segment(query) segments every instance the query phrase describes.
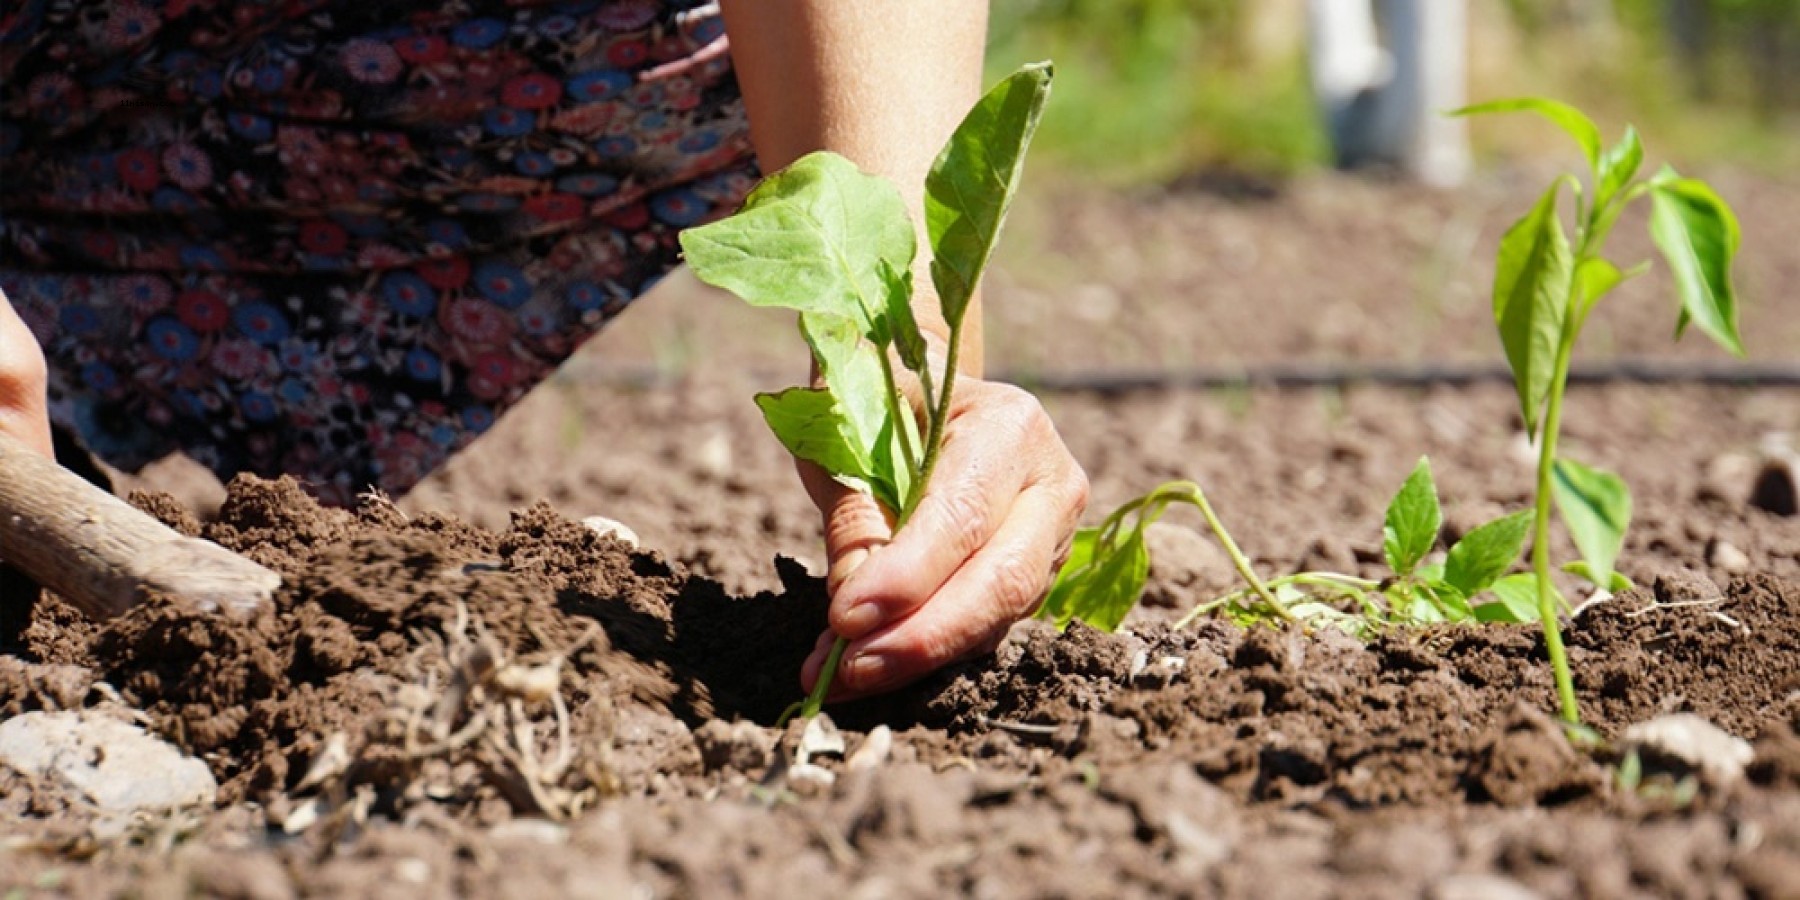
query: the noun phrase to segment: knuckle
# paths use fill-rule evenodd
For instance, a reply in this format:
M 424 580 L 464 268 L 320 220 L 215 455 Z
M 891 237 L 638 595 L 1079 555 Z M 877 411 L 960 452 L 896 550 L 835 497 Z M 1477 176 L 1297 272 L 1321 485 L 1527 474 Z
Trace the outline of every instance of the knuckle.
M 932 519 L 937 522 L 942 535 L 962 558 L 971 555 L 985 543 L 991 530 L 991 514 L 985 497 L 977 490 L 966 487 L 928 495 L 923 502 L 934 506 Z
M 0 319 L 0 392 L 19 394 L 25 396 L 42 393 L 48 381 L 48 369 L 43 355 L 36 341 L 16 319 L 9 323 Z
M 998 609 L 1006 618 L 994 624 L 1000 628 L 1034 609 L 1047 588 L 1049 569 L 1036 560 L 1023 553 L 1011 553 L 995 569 L 992 596 L 996 598 Z

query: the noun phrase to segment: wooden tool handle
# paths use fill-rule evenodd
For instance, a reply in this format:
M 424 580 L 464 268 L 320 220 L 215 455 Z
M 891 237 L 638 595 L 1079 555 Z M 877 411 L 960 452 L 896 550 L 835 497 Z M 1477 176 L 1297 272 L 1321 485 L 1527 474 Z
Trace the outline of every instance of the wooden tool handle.
M 272 594 L 282 583 L 278 574 L 212 542 L 186 537 L 7 436 L 0 433 L 0 557 L 93 618 L 105 619 L 128 610 L 150 590 L 183 597 L 207 610 L 246 616 L 272 605 Z

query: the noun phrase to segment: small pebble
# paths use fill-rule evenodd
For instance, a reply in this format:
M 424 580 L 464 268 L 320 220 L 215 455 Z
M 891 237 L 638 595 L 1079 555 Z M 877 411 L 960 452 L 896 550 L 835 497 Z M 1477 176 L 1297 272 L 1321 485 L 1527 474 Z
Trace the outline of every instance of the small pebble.
M 1724 540 L 1715 540 L 1708 551 L 1708 561 L 1711 566 L 1721 571 L 1732 574 L 1740 574 L 1750 571 L 1751 561 L 1748 555 L 1734 545 Z
M 634 530 L 619 521 L 607 517 L 595 515 L 586 517 L 582 520 L 583 524 L 602 536 L 609 536 L 633 548 L 640 547 L 640 539 Z

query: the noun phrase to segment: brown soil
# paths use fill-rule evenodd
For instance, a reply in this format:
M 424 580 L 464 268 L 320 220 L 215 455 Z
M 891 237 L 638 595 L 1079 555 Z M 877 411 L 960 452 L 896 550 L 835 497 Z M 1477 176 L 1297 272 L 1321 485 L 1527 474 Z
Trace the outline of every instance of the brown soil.
M 823 622 L 816 517 L 744 395 L 786 382 L 753 359 L 712 360 L 666 386 L 630 390 L 603 377 L 619 331 L 399 506 L 376 498 L 354 512 L 320 510 L 291 482 L 239 481 L 207 517 L 189 511 L 200 491 L 179 467 L 138 482 L 180 491 L 133 498 L 165 521 L 249 554 L 285 575 L 276 611 L 250 621 L 209 620 L 164 599 L 97 627 L 48 596 L 21 614 L 19 585 L 1 589 L 0 717 L 31 709 L 122 706 L 209 764 L 223 785 L 219 809 L 108 827 L 55 787 L 0 772 L 0 886 L 71 896 L 876 896 L 1585 897 L 1796 897 L 1800 887 L 1800 520 L 1754 507 L 1744 461 L 1800 427 L 1800 395 L 1779 389 L 1613 386 L 1571 393 L 1566 452 L 1624 474 L 1636 493 L 1635 524 L 1620 566 L 1643 586 L 1583 611 L 1567 631 L 1584 713 L 1605 738 L 1667 711 L 1693 711 L 1756 745 L 1746 781 L 1684 797 L 1679 774 L 1650 770 L 1637 790 L 1621 788 L 1610 752 L 1573 747 L 1546 715 L 1553 701 L 1540 633 L 1532 627 L 1444 628 L 1388 634 L 1366 645 L 1335 634 L 1243 630 L 1215 620 L 1174 631 L 1172 616 L 1228 584 L 1213 559 L 1158 567 L 1147 607 L 1118 636 L 1022 624 L 998 651 L 894 695 L 833 710 L 854 756 L 880 724 L 894 729 L 891 754 L 866 770 L 825 755 L 833 786 L 782 773 L 796 735 L 773 727 Z M 1373 574 L 1383 502 L 1421 452 L 1431 455 L 1452 535 L 1523 502 L 1531 485 L 1508 387 L 1451 389 L 1254 390 L 1044 398 L 1095 485 L 1095 513 L 1168 477 L 1196 478 L 1264 572 L 1326 567 Z M 1349 246 L 1383 232 L 1365 207 L 1303 195 L 1241 213 L 1278 260 L 1321 234 Z M 566 654 L 558 676 L 573 764 L 544 771 L 557 746 L 554 705 L 500 689 L 498 670 L 552 663 Z M 628 522 L 656 552 L 635 552 L 572 521 L 597 512 Z M 1140 207 L 1139 234 L 1162 228 L 1179 198 Z M 1756 264 L 1771 289 L 1796 257 L 1775 250 Z M 738 325 L 697 316 L 682 325 L 708 341 Z M 445 704 L 461 677 L 483 685 L 473 701 Z M 421 742 L 466 731 L 469 742 L 420 752 Z M 1271 293 L 1325 288 L 1306 274 Z M 1196 217 L 1226 201 L 1188 197 Z M 1367 359 L 1392 351 L 1372 337 Z

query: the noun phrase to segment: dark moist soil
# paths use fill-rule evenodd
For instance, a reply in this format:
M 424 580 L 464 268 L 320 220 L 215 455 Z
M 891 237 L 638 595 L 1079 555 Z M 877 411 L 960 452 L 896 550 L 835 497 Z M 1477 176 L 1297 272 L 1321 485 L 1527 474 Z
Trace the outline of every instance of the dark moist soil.
M 1575 750 L 1543 712 L 1550 684 L 1536 628 L 1443 628 L 1389 635 L 1367 645 L 1333 633 L 1241 629 L 1211 620 L 1180 632 L 1152 622 L 1120 635 L 1022 625 L 998 652 L 895 695 L 838 710 L 854 750 L 879 722 L 897 730 L 891 759 L 869 770 L 842 773 L 831 789 L 759 784 L 768 767 L 754 754 L 718 752 L 724 720 L 748 720 L 753 746 L 776 740 L 773 718 L 796 693 L 792 674 L 824 624 L 821 583 L 783 564 L 783 590 L 738 597 L 652 553 L 637 553 L 537 505 L 497 533 L 373 501 L 354 513 L 318 509 L 292 481 L 236 481 L 217 521 L 203 527 L 160 497 L 138 496 L 139 505 L 274 567 L 288 580 L 274 612 L 245 622 L 197 616 L 173 600 L 155 600 L 77 641 L 47 625 L 68 618 L 54 597 L 39 602 L 20 657 L 0 668 L 4 711 L 80 706 L 97 676 L 164 736 L 207 761 L 221 781 L 224 811 L 200 819 L 177 849 L 109 844 L 85 866 L 48 851 L 0 857 L 17 883 L 51 877 L 73 896 L 122 891 L 150 872 L 174 890 L 383 895 L 400 879 L 424 894 L 647 889 L 658 895 L 788 895 L 795 886 L 872 895 L 1214 893 L 1239 896 L 1502 896 L 1503 878 L 1551 896 L 1792 896 L 1800 847 L 1800 586 L 1772 576 L 1741 577 L 1710 598 L 1680 597 L 1673 577 L 1587 610 L 1570 630 L 1572 656 L 1589 721 L 1604 735 L 1668 711 L 1691 710 L 1759 743 L 1749 782 L 1703 792 L 1688 805 L 1617 788 L 1604 756 Z M 341 784 L 370 790 L 374 813 L 366 825 L 287 838 L 268 824 L 310 793 L 296 785 L 332 733 L 360 746 L 390 712 L 421 651 L 448 632 L 459 604 L 513 657 L 568 645 L 597 622 L 604 635 L 573 654 L 561 681 L 597 804 L 565 829 L 521 824 L 506 793 L 489 785 L 420 800 L 408 791 L 431 770 L 373 766 Z M 17 833 L 67 837 L 80 812 L 15 779 L 6 801 Z M 446 761 L 480 784 L 479 759 Z

